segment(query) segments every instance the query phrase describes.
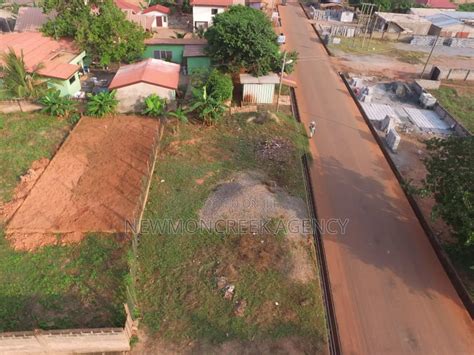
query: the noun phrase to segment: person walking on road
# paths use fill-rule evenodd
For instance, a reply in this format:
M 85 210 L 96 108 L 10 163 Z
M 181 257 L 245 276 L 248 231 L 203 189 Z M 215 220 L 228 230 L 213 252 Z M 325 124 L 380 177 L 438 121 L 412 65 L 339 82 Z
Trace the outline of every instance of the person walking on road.
M 311 121 L 309 125 L 309 132 L 310 132 L 309 136 L 311 139 L 314 135 L 316 127 L 316 125 L 315 121 Z

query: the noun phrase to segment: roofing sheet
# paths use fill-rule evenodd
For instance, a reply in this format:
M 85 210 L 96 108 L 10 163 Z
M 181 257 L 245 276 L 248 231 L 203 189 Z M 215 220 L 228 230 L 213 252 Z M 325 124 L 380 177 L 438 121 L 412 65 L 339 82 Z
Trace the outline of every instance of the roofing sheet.
M 191 3 L 192 6 L 208 6 L 225 7 L 232 6 L 233 4 L 233 0 L 192 0 Z
M 444 27 L 454 25 L 463 24 L 463 22 L 447 15 L 445 14 L 438 14 L 426 17 L 432 24 L 438 27 Z
M 157 59 L 150 58 L 137 63 L 122 66 L 118 71 L 110 84 L 109 88 L 113 89 L 135 84 L 141 82 L 173 89 L 177 89 L 179 81 L 180 64 L 172 63 Z
M 151 6 L 141 12 L 144 14 L 156 11 L 159 12 L 166 14 L 167 14 L 171 11 L 170 10 L 168 7 L 158 4 Z
M 55 12 L 48 14 L 43 13 L 42 9 L 38 7 L 19 7 L 18 14 L 15 26 L 15 31 L 19 32 L 30 31 L 39 31 L 40 27 L 45 24 L 48 20 L 57 17 Z
M 450 130 L 450 126 L 437 115 L 434 111 L 430 110 L 421 109 L 413 108 L 408 108 L 406 107 L 404 108 L 407 113 L 410 120 L 417 126 L 422 129 L 436 131 L 445 131 Z
M 248 74 L 240 74 L 240 83 L 243 84 L 275 84 L 279 83 L 279 76 L 276 74 L 269 74 L 264 76 L 256 77 L 252 75 Z
M 43 68 L 39 70 L 39 74 L 49 77 L 61 79 L 68 79 L 79 69 L 79 65 L 69 64 L 70 60 L 80 54 L 81 50 L 77 49 L 72 41 L 64 39 L 57 40 L 44 36 L 38 32 L 11 32 L 13 33 L 0 34 L 0 53 L 5 53 L 11 48 L 18 55 L 23 54 L 25 63 L 28 70 L 32 70 L 41 64 Z
M 383 104 L 371 103 L 361 102 L 361 104 L 365 112 L 370 120 L 376 121 L 380 121 L 384 119 L 387 115 L 394 117 L 396 117 L 398 121 L 399 119 L 397 114 L 391 106 Z
M 183 53 L 184 58 L 185 57 L 198 57 L 207 56 L 205 52 L 206 44 L 198 44 L 196 45 L 185 45 Z

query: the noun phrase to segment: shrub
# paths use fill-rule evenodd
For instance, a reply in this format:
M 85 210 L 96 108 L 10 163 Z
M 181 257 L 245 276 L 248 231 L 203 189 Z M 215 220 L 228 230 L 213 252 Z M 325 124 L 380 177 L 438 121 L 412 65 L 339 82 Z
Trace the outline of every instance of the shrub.
M 152 94 L 147 97 L 146 97 L 144 101 L 145 107 L 143 111 L 142 112 L 143 115 L 145 115 L 153 117 L 157 117 L 161 116 L 165 113 L 166 103 L 166 99 L 162 98 L 155 94 Z
M 95 95 L 88 94 L 88 99 L 89 99 L 87 103 L 86 114 L 91 116 L 102 117 L 106 115 L 112 114 L 116 112 L 118 101 L 115 97 L 117 91 L 114 90 L 110 92 L 102 92 Z
M 190 110 L 197 113 L 199 118 L 206 124 L 212 124 L 219 120 L 224 114 L 227 107 L 221 100 L 212 96 L 208 95 L 206 85 L 201 89 L 193 88 L 193 97 L 192 104 Z
M 41 111 L 48 114 L 52 116 L 65 117 L 69 116 L 72 112 L 76 110 L 75 102 L 67 96 L 61 97 L 60 93 L 57 89 L 56 91 L 50 91 L 44 96 L 39 99 L 39 103 L 44 106 Z
M 224 74 L 220 72 L 216 69 L 213 69 L 210 74 L 207 80 L 206 86 L 208 90 L 209 95 L 217 99 L 222 101 L 226 101 L 232 98 L 233 89 L 233 85 L 232 80 L 229 75 Z
M 178 107 L 176 110 L 168 113 L 169 116 L 174 117 L 180 122 L 183 123 L 187 123 L 188 121 L 187 115 L 188 111 L 184 110 L 182 107 Z

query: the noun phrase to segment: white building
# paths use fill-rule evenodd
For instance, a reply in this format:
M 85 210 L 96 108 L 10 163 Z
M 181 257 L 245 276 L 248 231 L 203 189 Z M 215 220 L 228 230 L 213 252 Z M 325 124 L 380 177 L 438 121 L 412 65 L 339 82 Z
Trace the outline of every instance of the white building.
M 152 24 L 152 28 L 162 27 L 167 29 L 169 20 L 168 19 L 168 14 L 170 13 L 170 9 L 162 5 L 157 4 L 157 5 L 152 6 L 142 11 L 142 14 L 148 17 L 152 17 L 155 19 L 154 20 Z
M 194 29 L 202 28 L 206 29 L 212 25 L 214 16 L 225 11 L 229 7 L 233 5 L 245 5 L 245 0 L 192 0 L 191 4 L 193 8 L 193 25 Z

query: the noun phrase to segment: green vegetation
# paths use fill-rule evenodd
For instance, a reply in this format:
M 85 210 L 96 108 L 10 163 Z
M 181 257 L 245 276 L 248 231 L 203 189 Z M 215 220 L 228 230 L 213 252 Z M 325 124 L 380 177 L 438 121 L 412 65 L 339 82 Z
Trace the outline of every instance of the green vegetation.
M 411 64 L 417 64 L 422 63 L 427 53 L 398 49 L 394 47 L 395 43 L 387 40 L 371 39 L 372 40 L 366 39 L 364 43 L 363 37 L 357 37 L 355 38 L 341 38 L 341 43 L 336 45 L 331 43 L 328 47 L 332 50 L 359 55 L 375 54 L 380 55 L 389 56 L 403 62 Z
M 129 62 L 140 59 L 145 48 L 144 40 L 148 35 L 143 29 L 136 24 L 127 20 L 122 10 L 115 6 L 113 0 L 94 0 L 86 2 L 82 0 L 44 0 L 43 9 L 47 12 L 54 10 L 58 12 L 58 16 L 48 22 L 43 26 L 42 31 L 47 35 L 55 38 L 70 37 L 82 48 L 93 61 L 105 66 L 114 62 Z
M 75 101 L 74 101 L 67 96 L 61 97 L 61 93 L 58 90 L 54 91 L 50 91 L 44 96 L 39 99 L 39 103 L 44 106 L 41 111 L 48 114 L 52 116 L 61 117 L 68 117 L 73 112 L 77 110 Z
M 474 87 L 470 84 L 464 83 L 465 87 L 458 88 L 450 86 L 449 84 L 443 85 L 437 90 L 433 90 L 431 93 L 439 100 L 440 104 L 459 120 L 470 132 L 474 134 Z
M 462 4 L 459 4 L 457 10 L 458 11 L 474 12 L 474 3 L 466 3 Z
M 233 85 L 231 77 L 229 75 L 223 74 L 216 69 L 213 69 L 210 73 L 207 79 L 206 86 L 210 96 L 214 97 L 216 99 L 224 102 L 232 98 L 233 89 Z
M 470 245 L 474 246 L 474 153 L 474 137 L 451 137 L 447 139 L 434 138 L 427 141 L 427 148 L 429 155 L 425 162 L 428 173 L 424 183 L 424 188 L 435 198 L 436 204 L 433 210 L 433 214 L 438 217 L 442 217 L 445 222 L 453 229 L 455 235 L 458 239 L 460 244 Z
M 454 235 L 457 239 L 457 243 L 448 244 L 444 246 L 450 255 L 453 262 L 458 268 L 473 296 L 474 296 L 474 187 L 474 137 L 451 137 L 447 139 L 433 138 L 426 142 L 429 155 L 425 162 L 428 173 L 424 183 L 424 193 L 433 196 L 436 203 L 431 214 L 436 218 L 441 217 L 451 228 Z
M 11 113 L 7 115 L 0 114 L 0 202 L 4 202 L 9 201 L 12 197 L 13 190 L 18 183 L 20 178 L 30 167 L 33 162 L 41 158 L 50 158 L 67 134 L 69 127 L 68 123 L 53 117 L 42 114 Z
M 93 328 L 102 327 L 123 326 L 125 319 L 123 304 L 125 300 L 124 291 L 125 278 L 127 277 L 128 268 L 125 242 L 118 237 L 93 235 L 86 238 L 82 243 L 65 247 L 59 246 L 48 246 L 32 252 L 15 251 L 9 245 L 0 229 L 0 297 L 0 331 L 20 331 L 38 329 Z
M 393 12 L 406 13 L 410 8 L 415 7 L 420 7 L 415 0 L 372 0 L 367 2 L 375 4 L 380 6 L 380 11 L 385 12 Z M 352 5 L 359 5 L 365 1 L 359 0 L 351 0 L 350 3 Z M 374 10 L 377 11 L 377 8 Z
M 31 71 L 27 72 L 23 52 L 21 55 L 17 55 L 12 49 L 7 52 L 2 54 L 1 58 L 3 62 L 0 66 L 0 76 L 2 79 L 0 90 L 0 97 L 9 98 L 37 98 L 45 92 L 47 88 L 47 81 L 38 74 L 38 71 L 43 67 L 39 65 Z
M 260 235 L 255 244 L 249 244 L 249 249 L 244 248 L 246 238 L 234 235 L 223 236 L 207 231 L 195 233 L 161 233 L 143 228 L 140 241 L 139 250 L 140 275 L 138 281 L 138 292 L 143 322 L 154 336 L 175 343 L 187 342 L 195 340 L 213 343 L 219 343 L 230 340 L 270 340 L 290 336 L 299 336 L 302 344 L 308 345 L 311 353 L 317 353 L 325 339 L 324 313 L 317 282 L 301 283 L 288 278 L 288 269 L 276 267 L 289 252 L 277 235 L 264 240 L 274 247 L 269 267 L 261 269 L 259 249 Z M 249 123 L 248 115 L 235 115 L 212 126 L 184 125 L 179 134 L 165 136 L 148 199 L 144 219 L 149 226 L 165 220 L 178 221 L 195 220 L 198 212 L 216 185 L 238 171 L 250 169 L 263 171 L 292 195 L 305 197 L 305 190 L 302 180 L 302 169 L 300 157 L 307 144 L 307 138 L 299 132 L 298 126 L 292 119 L 279 115 L 277 124 L 270 114 L 263 123 Z M 278 137 L 286 139 L 293 143 L 287 160 L 277 163 L 257 158 L 255 151 L 261 142 Z M 223 299 L 223 291 L 217 289 L 216 271 L 223 266 L 235 271 L 236 277 L 234 302 Z M 235 316 L 235 300 L 246 299 L 247 306 L 242 317 Z M 245 249 L 251 256 L 247 259 L 241 255 Z
M 146 97 L 144 101 L 145 107 L 142 113 L 147 116 L 155 117 L 159 117 L 163 115 L 165 113 L 166 107 L 166 100 L 162 98 L 155 94 L 152 94 L 147 97 Z
M 116 91 L 114 90 L 110 92 L 101 92 L 97 94 L 93 95 L 94 94 L 88 94 L 88 100 L 86 110 L 86 114 L 91 116 L 102 117 L 108 115 L 115 114 L 119 102 L 115 97 Z
M 206 31 L 205 37 L 208 41 L 208 51 L 214 62 L 232 72 L 238 72 L 242 69 L 256 75 L 264 75 L 278 67 L 279 49 L 276 41 L 276 37 L 269 18 L 261 11 L 239 5 L 240 6 L 232 6 L 229 10 L 215 16 L 213 22 L 213 26 Z
M 221 99 L 215 97 L 208 94 L 206 85 L 205 87 L 199 88 L 193 88 L 192 91 L 193 97 L 189 111 L 191 112 L 195 112 L 199 118 L 207 125 L 211 125 L 217 122 L 224 114 L 226 110 L 227 106 L 223 103 Z

